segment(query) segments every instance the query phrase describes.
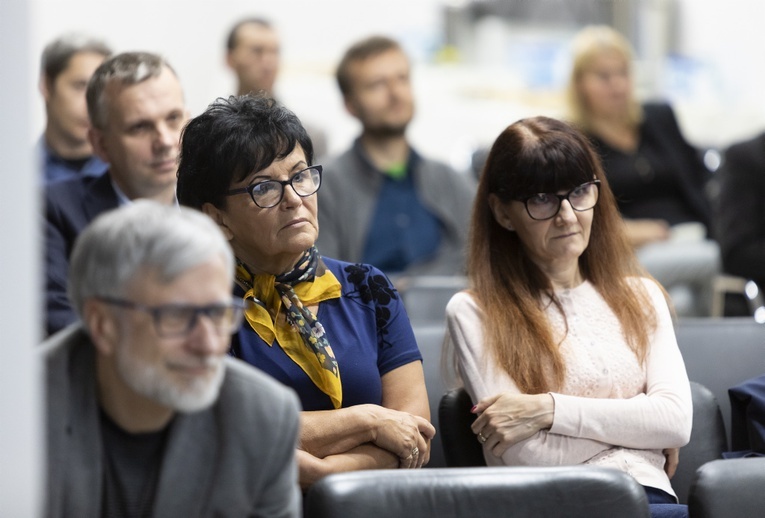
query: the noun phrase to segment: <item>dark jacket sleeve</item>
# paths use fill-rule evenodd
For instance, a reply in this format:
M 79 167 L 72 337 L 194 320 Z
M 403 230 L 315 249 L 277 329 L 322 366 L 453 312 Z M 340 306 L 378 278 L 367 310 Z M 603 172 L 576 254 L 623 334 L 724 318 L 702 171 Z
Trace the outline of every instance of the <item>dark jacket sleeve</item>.
M 706 192 L 707 184 L 713 177 L 704 164 L 698 149 L 689 143 L 683 136 L 674 112 L 671 106 L 665 103 L 647 103 L 644 108 L 646 131 L 654 132 L 661 140 L 667 156 L 671 159 L 678 174 L 678 178 L 684 195 L 686 199 L 695 212 L 700 221 L 705 224 L 709 232 L 713 234 L 712 221 L 712 206 Z
M 46 333 L 50 335 L 62 329 L 78 319 L 67 297 L 67 284 L 69 261 L 69 257 L 73 243 L 78 233 L 78 230 L 49 191 L 45 201 L 45 295 Z
M 718 239 L 721 246 L 724 270 L 729 273 L 741 276 L 761 282 L 765 281 L 765 133 L 755 139 L 731 146 L 726 152 L 724 162 L 717 174 L 720 182 L 720 192 L 717 208 Z

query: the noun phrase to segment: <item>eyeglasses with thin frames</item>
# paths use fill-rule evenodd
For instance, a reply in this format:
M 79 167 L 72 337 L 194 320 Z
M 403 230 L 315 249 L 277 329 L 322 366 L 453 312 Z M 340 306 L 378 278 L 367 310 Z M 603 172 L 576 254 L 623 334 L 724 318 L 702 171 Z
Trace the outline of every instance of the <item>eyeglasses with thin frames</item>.
M 156 334 L 163 338 L 178 338 L 187 336 L 196 326 L 201 315 L 206 316 L 220 334 L 231 334 L 237 331 L 242 321 L 244 305 L 242 300 L 235 299 L 228 303 L 220 303 L 203 306 L 180 304 L 172 304 L 153 306 L 148 306 L 124 299 L 102 296 L 96 298 L 105 303 L 127 309 L 142 311 L 151 315 Z
M 291 186 L 297 195 L 301 197 L 307 197 L 316 193 L 320 189 L 323 169 L 322 165 L 315 165 L 297 172 L 288 180 L 283 181 L 275 180 L 266 180 L 254 183 L 245 187 L 230 190 L 225 193 L 226 196 L 248 193 L 256 205 L 261 208 L 271 208 L 277 205 L 282 201 L 284 194 L 284 190 L 287 185 Z
M 595 207 L 599 198 L 600 180 L 594 180 L 580 185 L 572 189 L 565 194 L 547 193 L 539 193 L 517 200 L 523 202 L 529 216 L 535 220 L 546 220 L 554 217 L 559 213 L 563 200 L 568 201 L 573 210 L 580 212 L 586 211 Z

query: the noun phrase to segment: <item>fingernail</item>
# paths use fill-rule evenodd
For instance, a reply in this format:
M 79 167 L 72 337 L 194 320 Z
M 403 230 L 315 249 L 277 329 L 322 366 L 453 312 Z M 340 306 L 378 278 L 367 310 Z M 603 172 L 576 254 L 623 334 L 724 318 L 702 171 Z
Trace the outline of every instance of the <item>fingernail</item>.
M 471 408 L 470 412 L 472 413 L 475 413 L 477 408 L 477 405 L 475 405 Z

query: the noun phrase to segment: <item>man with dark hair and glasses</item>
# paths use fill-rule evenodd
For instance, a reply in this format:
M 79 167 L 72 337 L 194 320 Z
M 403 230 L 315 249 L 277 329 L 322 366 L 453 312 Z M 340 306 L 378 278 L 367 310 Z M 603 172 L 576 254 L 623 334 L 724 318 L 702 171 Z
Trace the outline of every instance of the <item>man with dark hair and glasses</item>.
M 49 339 L 43 346 L 46 369 L 47 411 L 47 467 L 46 516 L 247 516 L 298 517 L 300 512 L 295 453 L 298 430 L 298 404 L 294 394 L 255 369 L 226 356 L 231 336 L 242 322 L 242 302 L 231 297 L 235 261 L 227 242 L 212 220 L 198 212 L 144 200 L 99 216 L 78 238 L 72 256 L 68 292 L 81 321 Z

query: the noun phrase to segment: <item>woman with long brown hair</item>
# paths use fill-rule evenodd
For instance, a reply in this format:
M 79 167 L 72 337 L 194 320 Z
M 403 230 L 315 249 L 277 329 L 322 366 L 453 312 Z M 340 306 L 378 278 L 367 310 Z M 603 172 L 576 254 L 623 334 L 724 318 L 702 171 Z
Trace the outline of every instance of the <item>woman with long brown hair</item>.
M 651 502 L 676 503 L 667 471 L 674 470 L 676 449 L 689 441 L 692 413 L 690 386 L 675 338 L 664 290 L 641 269 L 625 236 L 624 225 L 597 156 L 582 133 L 557 120 L 539 117 L 514 122 L 495 140 L 483 172 L 473 210 L 468 266 L 471 289 L 454 296 L 447 308 L 448 333 L 447 347 L 453 348 L 459 373 L 475 404 L 476 420 L 473 427 L 489 465 L 544 465 L 593 464 L 627 471 L 645 487 Z

